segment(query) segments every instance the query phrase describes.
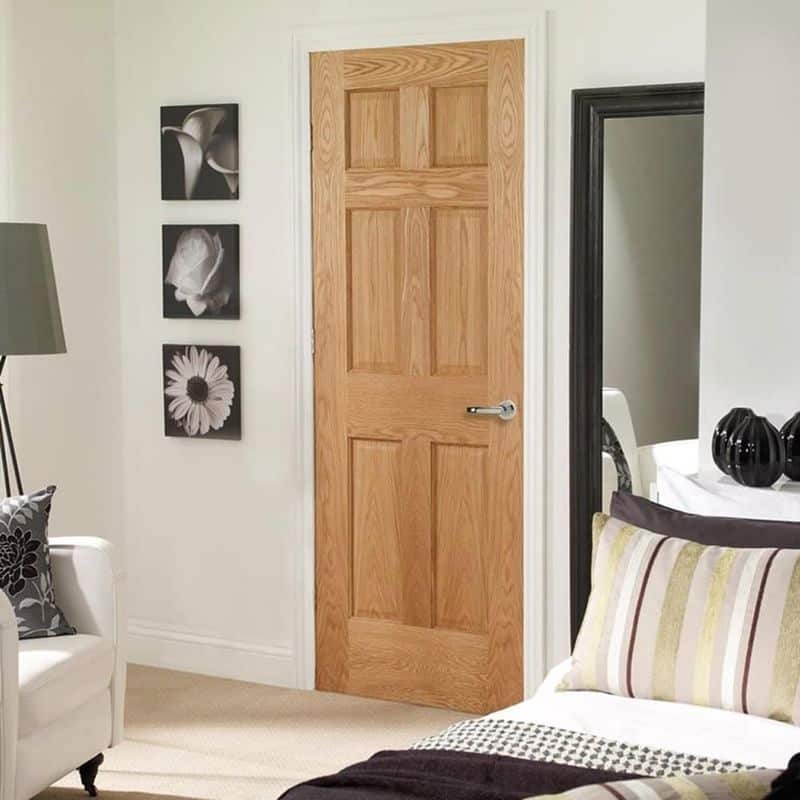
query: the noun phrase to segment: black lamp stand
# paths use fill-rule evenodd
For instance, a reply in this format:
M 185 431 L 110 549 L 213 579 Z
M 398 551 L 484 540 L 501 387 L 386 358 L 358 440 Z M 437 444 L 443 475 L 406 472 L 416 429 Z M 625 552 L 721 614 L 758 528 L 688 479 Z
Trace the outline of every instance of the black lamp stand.
M 24 493 L 7 409 L 2 383 L 0 380 L 0 456 L 2 464 L 6 498 L 11 496 L 11 486 L 8 463 L 9 456 L 13 468 L 17 491 L 20 496 Z M 0 359 L 0 377 L 1 377 L 7 358 L 4 354 Z

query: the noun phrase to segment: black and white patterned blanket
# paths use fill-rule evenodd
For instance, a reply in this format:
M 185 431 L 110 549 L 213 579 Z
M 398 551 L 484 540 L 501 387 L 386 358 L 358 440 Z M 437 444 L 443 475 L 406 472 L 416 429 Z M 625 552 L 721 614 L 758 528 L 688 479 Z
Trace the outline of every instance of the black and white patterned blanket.
M 288 791 L 282 800 L 420 800 L 529 800 L 534 797 L 549 797 L 579 787 L 605 787 L 616 782 L 644 778 L 671 779 L 675 776 L 702 776 L 703 781 L 714 773 L 730 773 L 759 768 L 729 761 L 621 742 L 589 734 L 533 723 L 497 718 L 481 718 L 455 724 L 439 734 L 420 741 L 409 750 L 379 752 L 366 761 L 349 766 L 335 774 L 313 779 Z M 730 776 L 736 785 L 742 776 Z M 611 797 L 623 796 L 610 789 Z M 693 787 L 691 797 L 700 797 Z M 796 795 L 791 793 L 785 796 L 794 800 Z M 762 797 L 751 792 L 747 797 Z
M 627 744 L 589 734 L 534 723 L 494 718 L 479 718 L 454 724 L 439 734 L 423 739 L 412 746 L 411 750 L 445 750 L 504 756 L 595 769 L 629 773 L 650 777 L 665 777 L 683 774 L 698 774 L 752 770 L 755 766 L 638 745 Z

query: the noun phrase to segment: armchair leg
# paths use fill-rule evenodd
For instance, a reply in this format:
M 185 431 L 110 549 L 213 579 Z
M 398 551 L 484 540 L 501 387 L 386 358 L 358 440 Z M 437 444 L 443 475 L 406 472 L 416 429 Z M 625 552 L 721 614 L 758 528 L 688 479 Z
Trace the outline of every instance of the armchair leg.
M 82 784 L 90 797 L 97 797 L 97 789 L 95 785 L 95 779 L 98 773 L 100 767 L 104 760 L 104 755 L 100 753 L 79 767 L 78 769 Z

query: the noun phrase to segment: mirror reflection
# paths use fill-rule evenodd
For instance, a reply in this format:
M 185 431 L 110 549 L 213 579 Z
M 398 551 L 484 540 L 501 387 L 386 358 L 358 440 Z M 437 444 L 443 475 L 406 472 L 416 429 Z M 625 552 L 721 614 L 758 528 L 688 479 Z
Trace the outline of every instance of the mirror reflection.
M 703 117 L 700 113 L 672 115 L 610 118 L 604 121 L 603 182 L 603 361 L 602 510 L 608 511 L 612 490 L 619 488 L 655 499 L 656 472 L 660 463 L 689 474 L 698 470 L 698 431 Z

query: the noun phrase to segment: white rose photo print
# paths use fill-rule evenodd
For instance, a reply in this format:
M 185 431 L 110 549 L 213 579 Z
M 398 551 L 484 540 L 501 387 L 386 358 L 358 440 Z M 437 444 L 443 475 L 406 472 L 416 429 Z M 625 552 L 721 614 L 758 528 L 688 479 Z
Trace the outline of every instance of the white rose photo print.
M 165 436 L 173 437 L 240 440 L 241 436 L 240 348 L 235 346 L 186 345 L 164 344 L 162 356 L 163 374 Z
M 163 318 L 189 318 L 240 319 L 239 268 L 239 225 L 211 225 L 162 225 Z
M 161 106 L 161 163 L 163 200 L 214 200 L 239 199 L 238 128 L 238 104 L 218 104 L 212 105 Z

